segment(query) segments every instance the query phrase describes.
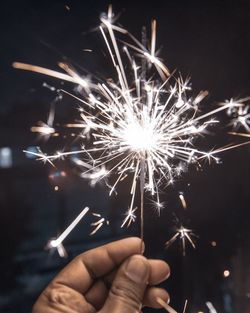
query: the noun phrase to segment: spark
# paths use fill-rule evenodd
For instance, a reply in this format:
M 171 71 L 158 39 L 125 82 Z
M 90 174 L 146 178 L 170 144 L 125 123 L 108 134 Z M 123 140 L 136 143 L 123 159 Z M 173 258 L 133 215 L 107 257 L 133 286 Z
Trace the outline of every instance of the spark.
M 217 311 L 211 302 L 207 301 L 206 304 L 207 308 L 208 306 L 209 312 L 210 313 L 217 313 Z
M 65 74 L 60 72 L 49 69 L 34 65 L 18 62 L 14 62 L 13 65 L 14 68 L 19 69 L 30 71 L 38 73 L 57 78 L 62 80 L 71 82 L 86 88 L 88 85 L 87 81 L 82 78 L 79 76 L 74 72 L 66 65 L 62 63 L 59 63 L 59 66 L 70 73 L 70 75 Z
M 183 312 L 181 313 L 185 313 L 187 308 L 188 300 L 186 299 L 184 303 L 184 304 Z
M 179 198 L 181 202 L 183 208 L 186 209 L 187 209 L 187 204 L 183 193 L 179 193 Z
M 121 228 L 122 228 L 126 225 L 127 229 L 131 224 L 132 223 L 134 223 L 136 219 L 135 211 L 137 210 L 137 207 L 135 208 L 130 207 L 125 214 L 126 217 L 124 219 L 122 223 Z
M 65 239 L 71 232 L 81 220 L 87 213 L 89 210 L 88 206 L 87 208 L 86 206 L 80 213 L 72 222 L 57 238 L 49 240 L 49 241 L 46 246 L 47 249 L 57 249 L 58 252 L 61 257 L 65 257 L 67 255 L 63 245 L 63 242 Z
M 92 232 L 91 231 L 90 235 L 94 235 L 104 224 L 109 225 L 109 221 L 104 218 L 98 213 L 93 213 L 91 214 L 99 219 L 95 222 L 91 223 L 91 226 L 95 227 L 94 228 Z
M 58 101 L 62 100 L 62 94 L 59 89 L 57 89 L 53 86 L 50 85 L 45 82 L 43 84 L 43 87 L 47 88 L 51 91 L 53 92 L 57 92 L 57 95 L 53 101 L 50 108 L 47 120 L 47 122 L 45 123 L 41 121 L 35 126 L 32 126 L 31 128 L 31 132 L 37 133 L 46 140 L 48 140 L 49 139 L 51 135 L 56 136 L 60 135 L 58 134 L 53 126 L 55 117 L 55 105 Z
M 65 4 L 65 9 L 68 11 L 70 11 L 70 6 L 66 5 Z
M 107 172 L 107 168 L 106 170 L 105 166 L 101 166 L 100 168 L 97 168 L 93 170 L 94 171 L 88 173 L 84 173 L 84 172 L 80 174 L 81 177 L 86 179 L 89 180 L 90 185 L 91 187 L 95 187 L 95 186 L 100 180 L 103 176 L 106 176 Z
M 31 132 L 38 133 L 42 136 L 45 136 L 46 139 L 48 139 L 50 135 L 56 134 L 55 133 L 55 129 L 53 126 L 55 114 L 55 109 L 54 105 L 51 105 L 50 111 L 48 116 L 47 123 L 45 123 L 40 121 L 37 126 L 32 126 L 31 128 Z
M 48 135 L 53 134 L 55 131 L 55 129 L 46 124 L 42 122 L 41 121 L 41 126 L 35 126 L 31 127 L 31 132 L 36 132 L 41 134 Z
M 216 247 L 217 246 L 217 242 L 216 241 L 212 241 L 211 244 L 212 247 Z
M 239 129 L 243 129 L 248 133 L 250 133 L 250 105 L 246 104 L 250 99 L 250 97 L 245 97 L 247 98 L 235 99 L 229 99 L 231 100 L 224 102 L 226 103 L 230 103 L 231 105 L 227 110 L 226 112 L 228 116 L 232 118 L 230 122 L 229 121 L 228 126 L 232 126 L 233 131 L 238 131 Z
M 31 151 L 27 150 L 23 150 L 24 153 L 29 154 L 36 157 L 36 159 L 43 162 L 44 164 L 48 162 L 49 163 L 54 167 L 54 165 L 52 161 L 51 160 L 51 156 L 46 155 L 48 154 L 43 153 L 40 147 L 37 147 L 38 152 Z
M 160 202 L 160 201 L 159 197 L 156 201 L 152 200 L 151 199 L 151 203 L 154 209 L 155 209 L 159 216 L 160 216 L 161 212 L 164 208 L 165 206 L 165 202 Z
M 157 55 L 156 48 L 156 22 L 152 21 L 151 39 L 149 48 L 144 45 L 125 29 L 115 24 L 117 17 L 113 13 L 111 5 L 107 14 L 103 14 L 100 18 L 101 22 L 99 29 L 106 45 L 115 74 L 113 78 L 106 79 L 95 78 L 91 82 L 65 63 L 58 64 L 65 73 L 48 69 L 33 65 L 16 62 L 12 65 L 16 68 L 32 71 L 67 81 L 82 87 L 81 98 L 73 95 L 66 91 L 62 91 L 77 100 L 81 103 L 80 114 L 81 122 L 67 124 L 67 127 L 82 128 L 83 132 L 79 137 L 84 139 L 88 135 L 83 148 L 76 151 L 64 151 L 49 155 L 41 153 L 32 153 L 37 159 L 54 165 L 55 161 L 71 155 L 82 154 L 82 162 L 88 165 L 82 173 L 82 177 L 93 179 L 93 175 L 98 176 L 98 180 L 105 179 L 111 175 L 115 174 L 115 181 L 112 185 L 110 195 L 114 192 L 116 187 L 122 180 L 129 178 L 131 182 L 131 195 L 130 206 L 122 225 L 130 225 L 135 219 L 134 199 L 140 184 L 141 200 L 141 212 L 143 208 L 143 193 L 148 191 L 159 204 L 159 188 L 173 183 L 180 173 L 190 165 L 198 162 L 202 159 L 219 162 L 215 154 L 225 151 L 228 147 L 207 152 L 196 146 L 196 139 L 206 134 L 209 128 L 218 123 L 213 116 L 221 111 L 234 107 L 234 102 L 225 103 L 218 108 L 202 114 L 199 106 L 201 102 L 207 95 L 208 91 L 202 91 L 196 95 L 191 95 L 190 78 L 175 77 Z M 126 36 L 127 42 L 118 40 L 116 33 Z M 189 237 L 189 231 L 180 234 L 182 240 Z M 142 61 L 147 63 L 147 72 L 143 71 Z
M 196 248 L 193 240 L 192 237 L 194 234 L 192 230 L 192 229 L 185 228 L 182 224 L 180 227 L 176 229 L 176 233 L 167 241 L 165 243 L 165 247 L 167 248 L 173 244 L 177 239 L 180 239 L 182 247 L 182 252 L 184 257 L 186 254 L 186 241 L 188 241 L 194 249 Z
M 246 133 L 231 132 L 228 132 L 229 134 L 237 136 L 245 137 L 249 138 L 250 136 L 250 134 Z
M 224 270 L 223 275 L 225 278 L 229 277 L 230 275 L 230 271 L 228 270 Z

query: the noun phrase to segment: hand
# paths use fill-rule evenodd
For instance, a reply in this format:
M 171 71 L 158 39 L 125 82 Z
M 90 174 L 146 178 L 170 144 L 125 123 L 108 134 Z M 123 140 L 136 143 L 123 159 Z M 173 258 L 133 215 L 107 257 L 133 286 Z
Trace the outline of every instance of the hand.
M 159 260 L 149 260 L 139 254 L 141 247 L 141 239 L 133 237 L 121 240 L 88 251 L 78 256 L 58 274 L 43 292 L 33 307 L 33 313 L 93 313 L 97 312 L 102 313 L 139 313 L 143 305 L 149 306 L 155 308 L 160 308 L 156 300 L 157 296 L 168 303 L 169 295 L 165 290 L 153 286 L 165 280 L 169 276 L 170 272 L 169 266 L 163 261 Z

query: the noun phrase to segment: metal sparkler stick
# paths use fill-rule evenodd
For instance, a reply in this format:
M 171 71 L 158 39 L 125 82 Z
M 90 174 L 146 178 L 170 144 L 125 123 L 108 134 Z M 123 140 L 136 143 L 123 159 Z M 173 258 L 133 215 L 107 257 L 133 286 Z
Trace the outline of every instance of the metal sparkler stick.
M 140 171 L 140 228 L 141 248 L 141 254 L 143 254 L 143 250 L 144 232 L 144 199 L 145 179 L 145 169 L 146 171 L 145 164 L 145 152 L 141 152 Z M 146 80 L 146 71 L 147 63 L 146 59 L 142 58 L 141 63 L 141 82 L 144 84 Z M 142 27 L 141 36 L 141 41 L 143 46 L 146 46 L 147 39 L 147 35 L 146 28 L 145 26 Z M 142 87 L 141 97 L 142 96 L 141 106 L 143 106 L 143 103 L 145 103 L 146 93 L 145 95 L 145 91 Z M 140 122 L 143 123 L 143 121 Z
M 140 176 L 140 229 L 141 247 L 141 254 L 143 254 L 143 249 L 144 231 L 144 198 L 145 180 L 145 159 L 144 155 L 143 155 L 140 162 L 140 171 L 141 169 Z

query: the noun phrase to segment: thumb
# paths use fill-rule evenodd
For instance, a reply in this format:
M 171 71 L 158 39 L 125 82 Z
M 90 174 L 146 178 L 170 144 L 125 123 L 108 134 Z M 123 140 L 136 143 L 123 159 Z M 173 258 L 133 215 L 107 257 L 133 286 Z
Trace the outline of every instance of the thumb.
M 113 281 L 109 294 L 105 303 L 101 311 L 103 313 L 135 313 L 140 312 L 144 295 L 148 282 L 150 269 L 149 264 L 146 258 L 140 255 L 134 255 L 125 261 L 121 266 L 117 272 L 115 279 Z

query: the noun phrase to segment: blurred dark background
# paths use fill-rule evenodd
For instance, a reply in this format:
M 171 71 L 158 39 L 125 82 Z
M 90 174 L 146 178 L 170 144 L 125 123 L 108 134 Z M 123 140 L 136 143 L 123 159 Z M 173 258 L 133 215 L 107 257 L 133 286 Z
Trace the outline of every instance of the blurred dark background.
M 93 73 L 109 74 L 102 37 L 92 30 L 99 24 L 99 14 L 107 10 L 108 1 L 47 1 L 8 1 L 0 4 L 0 84 L 1 88 L 0 115 L 0 155 L 7 157 L 7 162 L 1 162 L 0 175 L 0 313 L 30 313 L 33 302 L 44 287 L 60 269 L 76 255 L 88 249 L 125 236 L 138 235 L 140 227 L 136 224 L 128 230 L 119 228 L 128 203 L 128 188 L 121 185 L 118 197 L 108 198 L 105 184 L 98 184 L 93 188 L 84 180 L 74 173 L 67 162 L 56 169 L 27 158 L 22 150 L 39 144 L 45 150 L 57 148 L 60 144 L 60 139 L 50 139 L 47 143 L 39 141 L 36 135 L 30 132 L 30 127 L 40 120 L 46 121 L 51 104 L 55 98 L 55 93 L 42 86 L 44 82 L 59 89 L 62 85 L 58 80 L 32 73 L 14 70 L 11 65 L 15 60 L 57 69 L 57 61 L 68 61 L 79 69 L 83 67 Z M 250 313 L 250 221 L 249 201 L 250 147 L 246 146 L 223 154 L 221 164 L 206 165 L 199 171 L 192 169 L 172 187 L 168 187 L 162 197 L 166 204 L 160 219 L 147 203 L 145 222 L 146 255 L 155 258 L 162 258 L 169 262 L 173 274 L 165 286 L 170 291 L 172 307 L 181 312 L 185 299 L 189 299 L 187 313 L 210 312 L 206 302 L 211 302 L 218 313 Z M 194 93 L 204 88 L 211 92 L 207 104 L 215 105 L 216 101 L 250 95 L 250 1 L 203 1 L 173 0 L 157 1 L 112 1 L 115 12 L 121 13 L 119 22 L 139 38 L 143 24 L 150 30 L 150 20 L 154 17 L 158 22 L 157 46 L 161 48 L 161 55 L 170 69 L 178 69 L 185 76 L 191 75 Z M 90 215 L 80 222 L 65 242 L 68 258 L 60 258 L 57 252 L 52 253 L 43 249 L 46 243 L 62 231 L 86 205 L 111 221 L 111 227 L 104 226 L 95 236 L 89 236 L 93 219 Z M 196 251 L 187 245 L 186 257 L 182 255 L 180 242 L 176 242 L 168 250 L 164 250 L 164 242 L 174 234 L 174 222 L 176 216 L 196 233 Z M 74 121 L 76 115 L 77 103 L 66 97 L 62 102 L 56 103 L 56 122 Z M 221 134 L 205 138 L 205 146 L 210 147 L 231 142 L 242 142 L 243 139 Z M 184 193 L 188 208 L 184 212 L 179 199 L 179 191 Z M 94 53 L 88 53 L 82 49 L 92 49 Z M 64 87 L 73 90 L 69 83 Z M 221 113 L 222 121 L 226 117 Z

